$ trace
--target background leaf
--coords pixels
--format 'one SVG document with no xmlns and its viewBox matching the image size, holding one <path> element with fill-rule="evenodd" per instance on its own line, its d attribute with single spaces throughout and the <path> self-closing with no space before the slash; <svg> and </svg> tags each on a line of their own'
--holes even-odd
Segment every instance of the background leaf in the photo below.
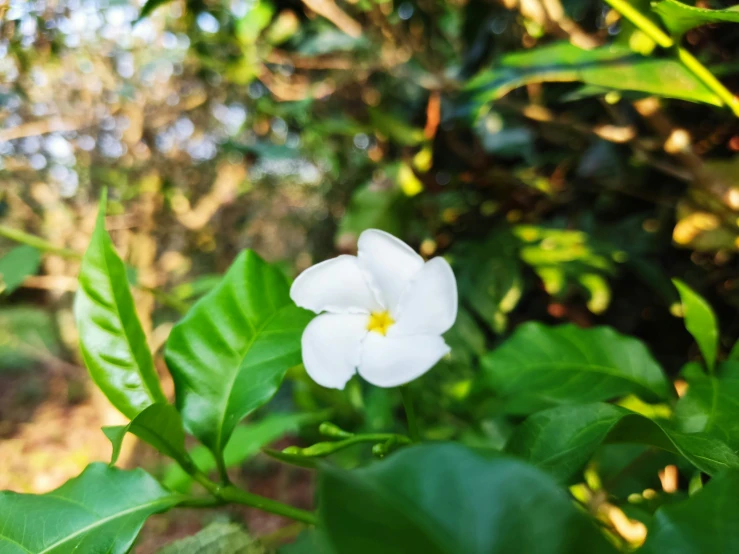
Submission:
<svg viewBox="0 0 739 554">
<path fill-rule="evenodd" d="M 635 91 L 721 106 L 721 100 L 677 60 L 644 56 L 635 53 L 625 46 L 614 44 L 585 51 L 571 44 L 562 42 L 525 51 L 507 54 L 498 59 L 491 69 L 482 72 L 466 84 L 464 93 L 459 100 L 464 113 L 477 113 L 486 104 L 503 96 L 515 88 L 531 83 L 573 81 L 620 90 Z"/>
<path fill-rule="evenodd" d="M 676 0 L 661 0 L 652 3 L 652 8 L 660 17 L 665 25 L 675 37 L 679 37 L 692 28 L 713 23 L 739 23 L 739 6 L 734 6 L 724 9 L 710 9 L 687 5 Z"/>
<path fill-rule="evenodd" d="M 174 542 L 157 552 L 160 554 L 267 554 L 267 549 L 250 537 L 240 525 L 232 523 L 213 523 L 196 534 Z"/>
<path fill-rule="evenodd" d="M 129 418 L 133 418 L 146 407 L 156 402 L 166 402 L 156 372 L 143 330 L 136 313 L 133 299 L 129 288 L 125 266 L 117 254 L 105 227 L 106 195 L 102 194 L 97 222 L 88 248 L 83 258 L 79 275 L 79 287 L 75 298 L 74 313 L 80 339 L 80 348 L 83 358 L 93 380 L 114 406 Z"/>
<path fill-rule="evenodd" d="M 128 552 L 144 522 L 152 514 L 168 510 L 182 501 L 183 497 L 169 492 L 143 470 L 123 471 L 97 462 L 87 467 L 82 474 L 46 495 L 19 494 L 10 492 L 0 493 L 0 551 L 11 553 L 26 552 L 53 554 L 68 554 L 72 552 L 104 552 L 112 554 L 124 554 Z"/>
<path fill-rule="evenodd" d="M 181 418 L 174 406 L 164 403 L 156 403 L 146 408 L 133 419 L 129 424 L 124 426 L 104 427 L 103 431 L 112 443 L 113 449 L 111 460 L 111 466 L 116 463 L 125 434 L 130 432 L 154 447 L 163 454 L 177 460 L 188 468 L 192 463 L 185 449 L 185 435 Z"/>
<path fill-rule="evenodd" d="M 175 382 L 177 404 L 187 428 L 219 457 L 238 421 L 271 399 L 278 388 L 288 368 L 300 362 L 300 337 L 312 314 L 295 306 L 290 299 L 288 282 L 280 270 L 267 264 L 252 251 L 245 251 L 237 257 L 221 282 L 210 292 L 198 301 L 188 313 L 173 329 L 167 342 L 165 357 Z"/>
<path fill-rule="evenodd" d="M 539 412 L 529 417 L 516 431 L 506 447 L 506 451 L 521 457 L 552 474 L 557 480 L 566 481 L 573 477 L 587 462 L 603 442 L 608 441 L 650 445 L 665 450 L 681 454 L 697 468 L 711 475 L 729 467 L 739 468 L 739 458 L 730 447 L 718 440 L 703 434 L 685 434 L 670 429 L 668 425 L 645 417 L 620 407 L 603 403 L 576 406 L 563 406 Z"/>
<path fill-rule="evenodd" d="M 683 308 L 685 323 L 687 329 L 697 342 L 709 371 L 713 371 L 717 354 L 718 344 L 718 324 L 714 312 L 705 300 L 683 282 L 677 279 L 672 280 L 679 293 Z"/>
<path fill-rule="evenodd" d="M 399 451 L 381 463 L 360 470 L 346 471 L 326 466 L 322 471 L 319 487 L 320 517 L 329 539 L 337 551 L 355 554 L 375 554 L 381 537 L 384 552 L 390 554 L 416 552 L 427 554 L 488 554 L 518 552 L 534 552 L 541 554 L 609 553 L 616 552 L 584 514 L 576 509 L 567 495 L 545 474 L 525 463 L 510 459 L 488 459 L 461 446 L 450 444 L 436 444 L 412 447 Z"/>
<path fill-rule="evenodd" d="M 281 413 L 269 414 L 263 419 L 236 427 L 224 450 L 224 459 L 227 467 L 233 467 L 239 465 L 259 452 L 262 447 L 271 443 L 287 434 L 296 432 L 301 426 L 322 421 L 328 416 L 327 412 L 313 414 L 299 414 Z M 171 464 L 166 471 L 162 482 L 169 488 L 184 493 L 189 492 L 193 479 L 179 465 Z M 207 474 L 216 469 L 216 462 L 211 452 L 205 446 L 197 446 L 190 451 L 189 455 L 200 470 Z"/>
<path fill-rule="evenodd" d="M 654 514 L 654 523 L 650 527 L 645 546 L 637 551 L 641 554 L 664 554 L 726 553 L 739 551 L 739 504 L 736 500 L 739 496 L 739 471 L 728 471 L 711 480 L 703 489 L 690 498 L 679 503 L 662 507 Z"/>
<path fill-rule="evenodd" d="M 507 410 L 514 413 L 530 413 L 542 408 L 567 403 L 585 403 L 609 399 L 632 393 L 656 400 L 668 398 L 669 385 L 662 370 L 640 340 L 621 335 L 606 326 L 583 329 L 571 324 L 550 327 L 533 321 L 520 326 L 508 340 L 483 358 L 484 378 L 487 385 L 501 397 Z"/>
<path fill-rule="evenodd" d="M 40 253 L 36 248 L 24 245 L 16 247 L 12 249 L 0 258 L 0 294 L 10 294 L 20 286 L 27 276 L 35 274 L 38 270 L 40 266 L 41 257 Z"/>
</svg>

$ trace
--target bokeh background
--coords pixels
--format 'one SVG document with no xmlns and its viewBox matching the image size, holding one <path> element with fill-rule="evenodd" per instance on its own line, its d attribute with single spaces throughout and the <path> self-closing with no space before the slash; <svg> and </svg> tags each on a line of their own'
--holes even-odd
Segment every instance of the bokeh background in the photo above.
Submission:
<svg viewBox="0 0 739 554">
<path fill-rule="evenodd" d="M 544 50 L 553 43 L 588 48 L 609 44 L 658 60 L 665 54 L 605 3 L 593 0 L 203 0 L 150 1 L 146 4 L 121 0 L 0 1 L 0 330 L 0 489 L 45 493 L 76 474 L 90 461 L 107 459 L 111 449 L 99 426 L 121 423 L 122 418 L 91 385 L 79 356 L 71 309 L 80 259 L 91 234 L 101 189 L 107 186 L 111 198 L 107 226 L 128 267 L 139 314 L 153 349 L 159 352 L 173 323 L 197 298 L 209 290 L 241 249 L 251 248 L 292 275 L 332 255 L 354 252 L 360 231 L 380 227 L 406 240 L 425 256 L 446 255 L 456 269 L 462 305 L 458 322 L 448 338 L 453 354 L 417 383 L 421 415 L 432 438 L 458 438 L 469 444 L 502 444 L 508 429 L 495 417 L 494 402 L 474 400 L 478 357 L 522 321 L 574 322 L 582 326 L 606 324 L 645 340 L 655 356 L 674 375 L 693 353 L 669 278 L 679 276 L 704 295 L 719 313 L 725 348 L 739 335 L 739 227 L 739 125 L 728 109 L 676 99 L 674 84 L 660 75 L 642 75 L 652 94 L 629 90 L 617 68 L 596 84 L 533 76 L 529 62 L 545 63 L 550 72 L 567 71 L 569 62 Z M 278 413 L 331 411 L 346 428 L 388 429 L 399 413 L 399 398 L 389 391 L 363 389 L 357 382 L 343 392 L 319 390 L 297 367 L 278 396 L 255 420 Z M 286 523 L 276 517 L 236 508 L 195 514 L 181 511 L 149 521 L 136 552 L 153 552 L 171 539 L 190 534 L 215 518 L 243 521 L 258 535 L 273 533 Z M 313 485 L 306 472 L 279 467 L 254 451 L 237 457 L 235 472 L 256 492 L 308 507 Z M 706 26 L 688 32 L 683 44 L 718 74 L 729 89 L 737 90 L 739 26 Z M 537 54 L 523 65 L 504 68 L 492 77 L 518 88 L 487 103 L 463 93 L 467 82 L 511 53 Z M 122 457 L 123 466 L 142 464 L 159 476 L 169 470 L 155 454 L 131 440 Z M 161 359 L 159 370 L 169 393 L 172 385 Z M 292 442 L 311 433 L 294 425 Z"/>
</svg>

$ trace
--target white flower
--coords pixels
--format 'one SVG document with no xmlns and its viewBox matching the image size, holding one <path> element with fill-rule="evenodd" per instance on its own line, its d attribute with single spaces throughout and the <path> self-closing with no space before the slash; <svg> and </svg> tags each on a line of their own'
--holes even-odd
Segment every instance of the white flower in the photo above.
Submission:
<svg viewBox="0 0 739 554">
<path fill-rule="evenodd" d="M 381 387 L 395 387 L 411 381 L 425 373 L 450 351 L 441 335 L 451 327 L 456 319 L 458 299 L 455 277 L 449 264 L 442 258 L 438 257 L 426 262 L 405 243 L 383 231 L 367 230 L 361 234 L 358 244 L 358 256 L 342 255 L 315 265 L 302 273 L 293 284 L 289 295 L 297 305 L 320 314 L 306 328 L 302 337 L 302 354 L 305 367 L 311 378 L 324 387 L 342 389 L 356 371 L 368 382 Z"/>
</svg>

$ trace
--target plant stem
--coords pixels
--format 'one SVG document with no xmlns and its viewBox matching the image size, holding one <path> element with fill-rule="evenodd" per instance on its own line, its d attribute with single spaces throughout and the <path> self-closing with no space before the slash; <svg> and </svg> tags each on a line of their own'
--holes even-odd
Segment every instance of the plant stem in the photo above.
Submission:
<svg viewBox="0 0 739 554">
<path fill-rule="evenodd" d="M 410 437 L 413 442 L 420 442 L 421 440 L 417 422 L 416 415 L 411 392 L 407 385 L 399 388 L 400 390 L 406 415 L 409 433 Z"/>
<path fill-rule="evenodd" d="M 230 485 L 230 479 L 228 475 L 227 469 L 224 458 L 222 454 L 216 456 L 216 463 L 221 483 L 224 486 Z"/>
<path fill-rule="evenodd" d="M 264 511 L 284 516 L 294 520 L 313 525 L 317 525 L 317 516 L 312 512 L 296 508 L 271 499 L 260 496 L 237 488 L 232 485 L 229 485 L 220 489 L 219 497 L 224 501 L 231 502 L 258 508 Z"/>
<path fill-rule="evenodd" d="M 735 115 L 739 118 L 739 99 L 730 91 L 696 58 L 688 51 L 677 45 L 673 39 L 656 24 L 643 14 L 626 0 L 604 0 L 664 49 L 675 48 L 677 57 L 683 64 L 692 73 L 723 102 L 728 106 Z"/>
<path fill-rule="evenodd" d="M 33 247 L 39 250 L 62 256 L 66 258 L 81 259 L 82 255 L 76 251 L 56 246 L 50 242 L 44 239 L 17 229 L 12 228 L 4 225 L 0 225 L 0 235 L 13 241 Z"/>
<path fill-rule="evenodd" d="M 196 469 L 192 469 L 189 473 L 195 481 L 199 483 L 211 493 L 219 503 L 225 503 L 230 502 L 253 507 L 272 513 L 284 516 L 294 520 L 313 525 L 317 523 L 317 516 L 312 512 L 292 507 L 286 504 L 239 489 L 231 484 L 223 486 L 212 481 L 204 474 Z"/>
</svg>

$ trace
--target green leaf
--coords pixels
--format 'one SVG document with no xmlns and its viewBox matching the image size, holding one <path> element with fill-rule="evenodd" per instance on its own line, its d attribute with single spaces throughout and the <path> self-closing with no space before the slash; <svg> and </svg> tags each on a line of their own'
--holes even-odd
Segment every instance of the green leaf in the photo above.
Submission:
<svg viewBox="0 0 739 554">
<path fill-rule="evenodd" d="M 585 514 L 576 509 L 570 498 L 543 472 L 523 462 L 506 458 L 488 459 L 462 446 L 436 443 L 403 449 L 382 462 L 359 470 L 347 471 L 327 466 L 323 467 L 319 484 L 320 520 L 336 552 L 356 554 L 405 554 L 409 553 L 440 554 L 463 554 L 529 553 L 545 554 L 610 553 L 616 552 Z"/>
<path fill-rule="evenodd" d="M 723 23 L 728 22 L 739 23 L 739 6 L 734 6 L 724 9 L 715 10 L 691 6 L 675 0 L 662 0 L 651 3 L 652 9 L 658 14 L 669 31 L 676 37 L 681 37 L 684 33 L 693 28 L 713 23 Z"/>
<path fill-rule="evenodd" d="M 683 282 L 677 279 L 672 280 L 679 293 L 683 308 L 685 323 L 687 329 L 697 342 L 709 370 L 713 371 L 717 354 L 718 344 L 718 325 L 715 314 L 708 303 L 699 295 Z"/>
<path fill-rule="evenodd" d="M 683 554 L 739 552 L 739 501 L 739 471 L 728 471 L 711 480 L 705 487 L 686 500 L 675 504 L 663 506 L 655 513 L 653 523 L 650 527 L 646 542 L 643 548 L 637 551 L 641 554 Z"/>
<path fill-rule="evenodd" d="M 34 247 L 23 245 L 14 248 L 0 258 L 0 294 L 5 294 L 9 295 L 21 285 L 27 276 L 35 274 L 39 269 L 41 258 L 40 252 Z"/>
<path fill-rule="evenodd" d="M 279 554 L 336 554 L 331 547 L 326 536 L 322 529 L 318 528 L 314 528 L 302 532 L 298 537 L 294 543 L 281 547 L 278 551 Z"/>
<path fill-rule="evenodd" d="M 580 404 L 610 399 L 630 394 L 642 395 L 646 400 L 662 400 L 669 397 L 669 384 L 662 370 L 641 341 L 620 334 L 608 327 L 579 328 L 571 324 L 550 327 L 537 322 L 531 322 L 520 326 L 507 341 L 484 357 L 482 361 L 486 383 L 504 401 L 506 410 L 512 413 L 530 413 L 546 407 L 570 403 Z"/>
<path fill-rule="evenodd" d="M 131 419 L 150 404 L 167 401 L 161 388 L 143 330 L 136 313 L 133 299 L 128 284 L 125 265 L 116 253 L 111 240 L 105 229 L 106 194 L 102 194 L 97 222 L 88 248 L 83 258 L 79 275 L 79 287 L 75 298 L 74 313 L 80 339 L 80 348 L 83 358 L 93 380 L 115 407 Z"/>
<path fill-rule="evenodd" d="M 232 523 L 213 523 L 196 534 L 174 542 L 157 552 L 160 554 L 203 554 L 207 553 L 218 554 L 267 554 L 267 549 L 256 540 L 251 538 L 240 525 Z"/>
<path fill-rule="evenodd" d="M 153 11 L 159 7 L 171 2 L 173 0 L 147 0 L 141 10 L 138 19 L 135 21 L 137 22 L 150 15 Z"/>
<path fill-rule="evenodd" d="M 667 425 L 614 405 L 602 403 L 574 406 L 562 406 L 539 412 L 529 417 L 516 431 L 505 449 L 548 472 L 558 480 L 566 482 L 576 474 L 590 459 L 600 445 L 605 442 L 618 442 L 650 445 L 661 449 L 680 454 L 702 471 L 711 475 L 729 467 L 739 467 L 739 457 L 725 443 L 704 434 L 686 434 L 670 429 Z"/>
<path fill-rule="evenodd" d="M 175 382 L 177 406 L 188 430 L 210 448 L 219 457 L 238 422 L 268 401 L 276 392 L 288 368 L 300 363 L 300 341 L 302 333 L 313 314 L 297 307 L 290 299 L 288 281 L 280 270 L 266 263 L 252 251 L 246 251 L 239 255 L 220 283 L 210 292 L 198 301 L 183 319 L 173 328 L 166 345 L 165 358 Z"/>
<path fill-rule="evenodd" d="M 183 496 L 170 493 L 148 474 L 142 470 L 124 471 L 98 462 L 87 467 L 82 474 L 47 494 L 37 495 L 0 492 L 0 551 L 9 554 L 35 553 L 58 554 L 103 552 L 113 554 L 125 554 L 130 548 L 145 521 L 150 515 L 168 510 L 184 500 Z"/>
<path fill-rule="evenodd" d="M 4 306 L 0 312 L 0 366 L 0 370 L 19 370 L 51 354 L 56 355 L 61 349 L 60 343 L 53 314 L 47 310 L 25 306 Z"/>
<path fill-rule="evenodd" d="M 340 222 L 337 237 L 348 235 L 356 239 L 365 229 L 374 228 L 386 231 L 392 234 L 399 234 L 407 217 L 407 198 L 399 187 L 382 188 L 370 183 L 358 188 L 354 191 L 346 211 Z"/>
<path fill-rule="evenodd" d="M 561 42 L 524 51 L 506 54 L 497 61 L 492 68 L 479 74 L 468 83 L 460 100 L 465 112 L 477 114 L 486 104 L 503 96 L 512 90 L 530 83 L 579 81 L 591 85 L 647 93 L 669 98 L 675 98 L 721 106 L 723 102 L 715 94 L 677 60 L 635 54 L 625 45 L 613 44 L 589 50 L 584 50 L 565 42 Z"/>
<path fill-rule="evenodd" d="M 185 435 L 181 418 L 175 407 L 167 403 L 156 403 L 146 408 L 133 419 L 128 425 L 122 426 L 104 427 L 103 431 L 111 442 L 113 447 L 111 465 L 115 464 L 119 456 L 121 445 L 126 433 L 130 432 L 157 449 L 161 453 L 174 459 L 187 467 L 193 465 L 185 448 Z"/>
<path fill-rule="evenodd" d="M 313 414 L 271 414 L 258 421 L 236 427 L 224 450 L 224 459 L 227 467 L 233 467 L 239 465 L 259 452 L 261 448 L 290 433 L 296 432 L 301 426 L 322 421 L 327 418 L 328 412 L 322 412 Z M 173 464 L 166 469 L 163 483 L 169 488 L 184 493 L 189 492 L 193 479 L 178 465 Z M 197 446 L 190 451 L 189 455 L 200 470 L 204 473 L 208 473 L 216 469 L 216 462 L 211 452 L 205 446 Z"/>
<path fill-rule="evenodd" d="M 731 361 L 720 364 L 716 376 L 709 376 L 702 374 L 691 375 L 688 379 L 689 386 L 687 392 L 676 404 L 674 417 L 676 428 L 682 431 L 691 433 L 698 432 L 704 432 L 725 442 L 735 449 L 739 451 L 739 362 Z"/>
</svg>

